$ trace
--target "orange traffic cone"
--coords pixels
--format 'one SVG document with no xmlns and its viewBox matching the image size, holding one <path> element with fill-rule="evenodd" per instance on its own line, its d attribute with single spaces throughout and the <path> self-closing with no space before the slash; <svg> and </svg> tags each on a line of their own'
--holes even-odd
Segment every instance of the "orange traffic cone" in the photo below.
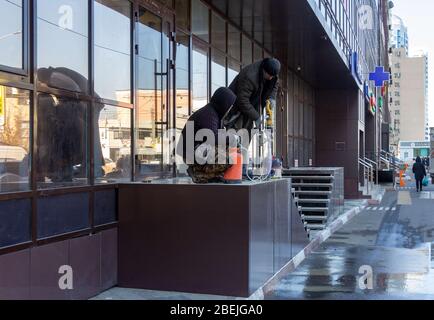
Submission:
<svg viewBox="0 0 434 320">
<path fill-rule="evenodd" d="M 406 184 L 403 178 L 404 174 L 404 171 L 402 170 L 401 169 L 399 173 L 400 183 L 400 187 L 405 187 L 406 185 Z"/>
</svg>

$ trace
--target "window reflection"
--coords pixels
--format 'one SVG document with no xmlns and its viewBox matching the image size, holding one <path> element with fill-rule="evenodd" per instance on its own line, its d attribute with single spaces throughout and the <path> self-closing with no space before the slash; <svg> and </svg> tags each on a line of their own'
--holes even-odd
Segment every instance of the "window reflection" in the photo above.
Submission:
<svg viewBox="0 0 434 320">
<path fill-rule="evenodd" d="M 248 33 L 246 34 L 252 35 L 253 27 L 253 14 L 254 0 L 244 0 L 242 7 L 242 13 L 243 17 L 242 20 L 243 26 L 243 30 Z"/>
<path fill-rule="evenodd" d="M 36 110 L 37 134 L 36 171 L 38 184 L 38 188 L 68 187 L 71 186 L 84 185 L 88 183 L 87 157 L 87 110 L 88 106 L 86 102 L 44 93 L 38 94 L 38 102 Z"/>
<path fill-rule="evenodd" d="M 207 51 L 200 48 L 196 46 L 193 46 L 193 52 L 192 75 L 193 79 L 192 94 L 192 108 L 193 112 L 198 110 L 203 107 L 208 103 L 208 56 Z"/>
<path fill-rule="evenodd" d="M 162 19 L 146 10 L 142 9 L 140 11 L 138 30 L 139 35 L 138 80 L 138 87 L 137 98 L 138 104 L 136 114 L 136 151 L 139 168 L 138 175 L 143 175 L 154 172 L 162 172 L 162 126 L 157 123 L 162 122 L 163 113 L 162 104 L 163 98 L 162 77 L 157 74 L 163 70 L 162 61 Z"/>
<path fill-rule="evenodd" d="M 240 64 L 232 61 L 229 61 L 228 66 L 228 84 L 229 86 L 239 73 L 241 69 L 241 68 Z"/>
<path fill-rule="evenodd" d="M 131 26 L 131 5 L 129 1 L 125 0 L 95 0 L 95 15 L 94 19 L 95 33 L 95 90 L 96 94 L 103 98 L 129 103 L 131 102 L 131 42 L 130 38 Z"/>
<path fill-rule="evenodd" d="M 213 5 L 219 10 L 223 13 L 226 14 L 227 6 L 227 0 L 212 0 Z"/>
<path fill-rule="evenodd" d="M 191 14 L 192 22 L 192 30 L 193 34 L 197 36 L 203 40 L 209 43 L 209 11 L 207 7 L 199 0 L 192 0 L 192 16 Z"/>
<path fill-rule="evenodd" d="M 88 0 L 37 0 L 38 26 L 37 38 L 38 44 L 38 68 L 63 68 L 74 71 L 86 79 L 88 78 Z M 60 79 L 46 84 L 47 85 L 67 90 L 88 92 L 88 88 L 82 88 L 74 86 L 70 86 L 71 82 L 66 82 Z M 43 82 L 45 78 L 39 80 Z"/>
<path fill-rule="evenodd" d="M 218 48 L 223 51 L 226 52 L 226 24 L 224 20 L 215 14 L 212 14 L 212 43 L 214 47 Z"/>
<path fill-rule="evenodd" d="M 261 47 L 255 44 L 254 47 L 254 62 L 255 62 L 259 61 L 263 59 L 263 51 Z"/>
<path fill-rule="evenodd" d="M 233 1 L 228 1 L 228 16 L 236 25 L 241 26 L 241 11 L 242 1 L 235 1 L 231 0 Z"/>
<path fill-rule="evenodd" d="M 213 50 L 211 69 L 212 81 L 212 95 L 218 88 L 223 87 L 227 86 L 226 85 L 226 59 L 225 55 L 222 54 L 215 50 Z"/>
<path fill-rule="evenodd" d="M 247 37 L 243 35 L 242 38 L 242 61 L 244 66 L 251 64 L 253 59 L 253 51 L 252 44 L 251 40 Z"/>
<path fill-rule="evenodd" d="M 237 29 L 230 25 L 228 27 L 228 52 L 231 57 L 235 59 L 240 61 L 241 59 L 241 34 Z"/>
<path fill-rule="evenodd" d="M 183 0 L 177 0 L 175 1 L 176 15 L 176 23 L 177 27 L 182 28 L 185 30 L 189 30 L 189 1 Z"/>
<path fill-rule="evenodd" d="M 29 92 L 14 88 L 0 86 L 0 192 L 24 191 L 29 189 L 29 166 L 30 164 L 29 157 L 30 121 Z"/>
<path fill-rule="evenodd" d="M 176 135 L 178 140 L 183 129 L 186 124 L 189 117 L 189 109 L 190 105 L 189 100 L 189 37 L 188 35 L 177 33 L 177 47 L 176 52 L 177 56 L 176 73 Z M 178 174 L 182 175 L 186 175 L 187 166 L 184 165 L 182 158 L 177 155 L 177 161 L 176 159 Z"/>
<path fill-rule="evenodd" d="M 96 105 L 94 111 L 95 148 L 94 152 L 95 162 L 95 177 L 96 183 L 113 183 L 123 181 L 131 181 L 131 109 L 118 107 L 107 105 Z"/>
<path fill-rule="evenodd" d="M 176 83 L 177 87 L 176 102 L 176 113 L 177 117 L 176 122 L 176 126 L 179 131 L 183 129 L 188 119 L 189 115 L 189 37 L 186 35 L 177 35 L 177 58 Z"/>
<path fill-rule="evenodd" d="M 22 17 L 23 5 L 21 0 L 0 0 L 0 65 L 4 65 L 10 67 L 22 69 L 23 67 L 23 22 Z"/>
</svg>

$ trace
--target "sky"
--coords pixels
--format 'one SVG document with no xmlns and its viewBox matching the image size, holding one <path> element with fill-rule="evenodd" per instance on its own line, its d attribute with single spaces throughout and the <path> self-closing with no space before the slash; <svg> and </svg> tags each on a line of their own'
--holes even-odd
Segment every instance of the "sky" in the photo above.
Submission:
<svg viewBox="0 0 434 320">
<path fill-rule="evenodd" d="M 429 63 L 429 98 L 428 96 L 429 110 L 430 126 L 434 128 L 434 33 L 434 21 L 433 17 L 434 7 L 434 0 L 393 0 L 395 6 L 392 11 L 392 13 L 402 18 L 408 29 L 409 37 L 409 46 L 410 56 L 414 54 L 418 51 L 422 50 L 428 53 Z"/>
</svg>

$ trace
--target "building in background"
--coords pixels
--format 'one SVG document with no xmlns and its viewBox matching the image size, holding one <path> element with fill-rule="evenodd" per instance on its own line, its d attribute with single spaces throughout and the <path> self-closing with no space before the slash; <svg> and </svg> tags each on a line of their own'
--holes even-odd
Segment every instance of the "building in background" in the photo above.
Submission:
<svg viewBox="0 0 434 320">
<path fill-rule="evenodd" d="M 399 145 L 400 153 L 400 159 L 406 163 L 413 164 L 416 157 L 426 158 L 430 156 L 430 141 L 400 141 Z"/>
<path fill-rule="evenodd" d="M 399 155 L 399 143 L 402 141 L 424 141 L 429 139 L 428 102 L 428 58 L 427 54 L 422 53 L 416 56 L 408 57 L 406 48 L 401 47 L 392 49 L 391 57 L 392 83 L 390 92 L 391 96 L 391 103 L 390 110 L 391 114 L 390 131 L 390 142 L 391 148 L 395 154 Z"/>
<path fill-rule="evenodd" d="M 409 54 L 409 43 L 408 30 L 403 21 L 400 17 L 396 15 L 392 15 L 390 38 L 390 44 L 391 48 L 404 48 L 407 55 Z"/>
</svg>

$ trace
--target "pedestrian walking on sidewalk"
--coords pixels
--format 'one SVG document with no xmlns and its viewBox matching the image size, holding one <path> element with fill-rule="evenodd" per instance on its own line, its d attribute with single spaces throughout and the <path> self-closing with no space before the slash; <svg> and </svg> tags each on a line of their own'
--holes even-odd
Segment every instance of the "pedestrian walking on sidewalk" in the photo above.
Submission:
<svg viewBox="0 0 434 320">
<path fill-rule="evenodd" d="M 423 180 L 426 176 L 427 175 L 425 167 L 422 162 L 421 158 L 417 156 L 416 161 L 413 166 L 413 171 L 416 181 L 416 186 L 417 192 L 422 191 L 423 187 Z"/>
</svg>

